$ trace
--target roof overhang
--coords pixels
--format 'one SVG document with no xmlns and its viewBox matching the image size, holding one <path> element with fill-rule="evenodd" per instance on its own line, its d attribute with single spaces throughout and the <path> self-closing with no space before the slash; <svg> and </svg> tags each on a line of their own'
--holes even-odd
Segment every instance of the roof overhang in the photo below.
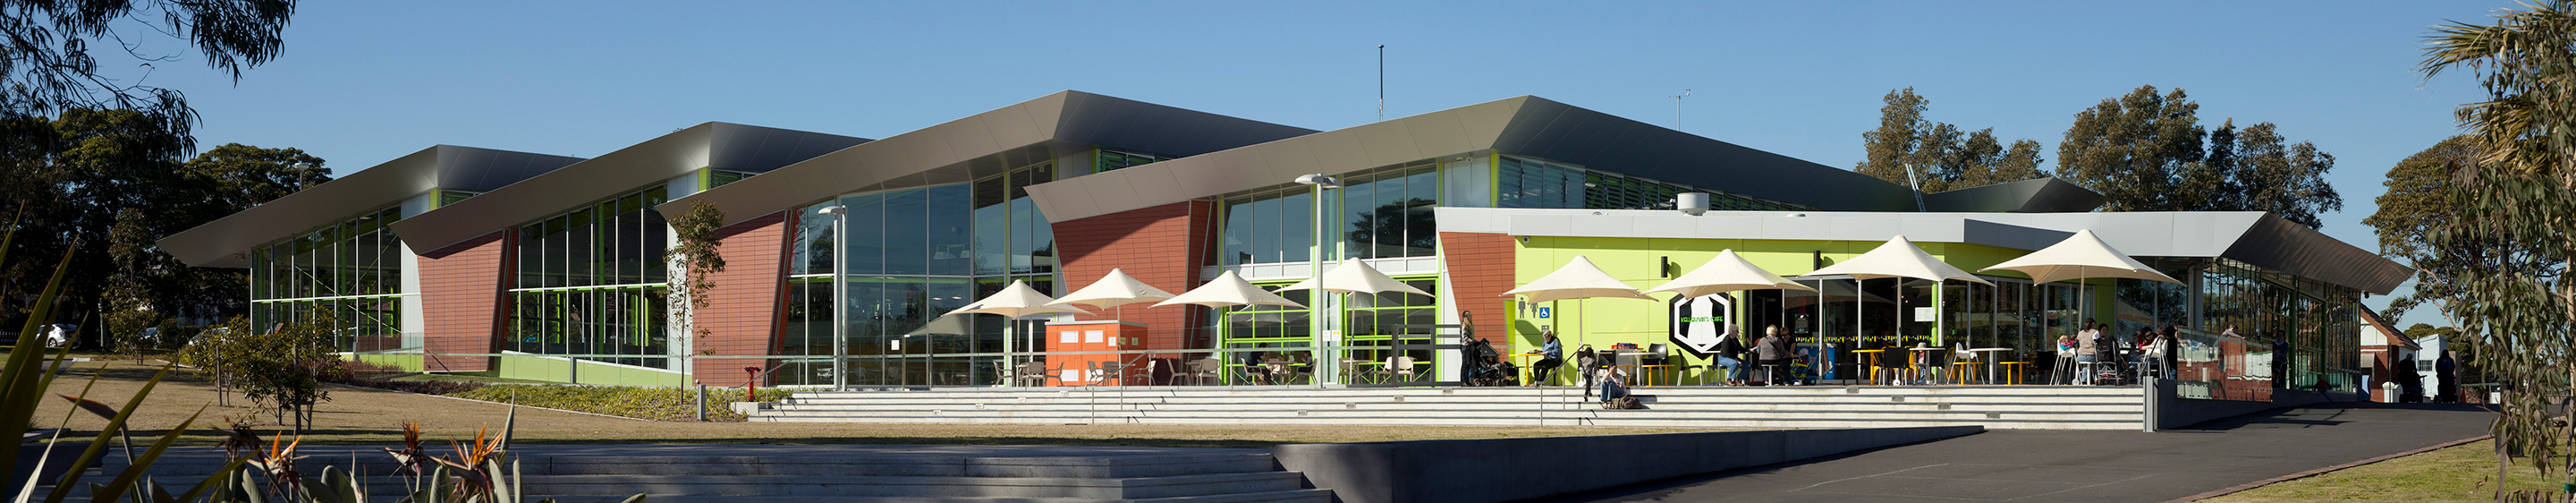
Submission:
<svg viewBox="0 0 2576 503">
<path fill-rule="evenodd" d="M 2033 251 L 2058 242 L 2078 230 L 2091 229 L 2110 246 L 2131 256 L 2224 258 L 2376 294 L 2386 294 L 2413 274 L 2412 269 L 2315 231 L 2261 212 L 1973 213 L 1827 212 L 1712 211 L 1698 216 L 1667 210 L 1586 210 L 1455 208 L 1436 208 L 1439 231 L 1533 236 L 1841 241 L 1883 241 L 1900 234 L 1916 242 L 1965 243 Z"/>
<path fill-rule="evenodd" d="M 680 130 L 395 222 L 390 227 L 417 251 L 434 250 L 559 213 L 573 207 L 632 192 L 705 168 L 760 173 L 870 141 L 862 138 L 717 122 L 710 122 Z"/>
<path fill-rule="evenodd" d="M 1062 92 L 833 152 L 711 190 L 680 198 L 655 207 L 665 215 L 677 215 L 700 201 L 712 204 L 726 216 L 725 225 L 853 192 L 898 189 L 969 181 L 1078 151 L 1104 147 L 1160 155 L 1187 156 L 1314 133 L 1310 130 L 1075 91 Z"/>
<path fill-rule="evenodd" d="M 1298 174 L 1333 174 L 1487 150 L 1575 164 L 1597 169 L 1823 209 L 1862 211 L 1905 211 L 1913 209 L 1912 190 L 1873 177 L 1530 96 L 1522 96 L 1118 170 L 1114 172 L 1035 185 L 1029 189 L 1038 207 L 1053 221 L 1064 221 L 1291 183 Z"/>
<path fill-rule="evenodd" d="M 456 146 L 438 145 L 380 164 L 163 238 L 156 246 L 187 264 L 199 267 L 248 267 L 247 252 L 257 247 L 390 206 L 435 189 L 487 191 L 578 162 L 580 158 Z"/>
</svg>

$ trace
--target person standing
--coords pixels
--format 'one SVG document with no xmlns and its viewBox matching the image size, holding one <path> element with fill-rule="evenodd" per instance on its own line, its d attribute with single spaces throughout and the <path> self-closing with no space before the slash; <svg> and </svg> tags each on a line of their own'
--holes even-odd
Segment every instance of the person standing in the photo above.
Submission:
<svg viewBox="0 0 2576 503">
<path fill-rule="evenodd" d="M 1563 365 L 1563 348 L 1559 339 L 1550 327 L 1544 332 L 1545 341 L 1540 351 L 1541 357 L 1533 366 L 1533 379 L 1529 386 L 1539 386 L 1549 381 L 1556 369 Z"/>
<path fill-rule="evenodd" d="M 2094 363 L 2098 361 L 2098 353 L 2101 347 L 2100 340 L 2099 324 L 2084 324 L 2082 330 L 2076 334 L 2077 349 L 2076 354 L 2077 372 L 2074 378 L 2075 384 L 2092 384 L 2093 378 L 2090 371 L 2092 366 L 2082 364 Z"/>
<path fill-rule="evenodd" d="M 1780 334 L 1777 325 L 1767 326 L 1765 336 L 1756 343 L 1755 352 L 1758 359 L 1757 364 L 1763 368 L 1767 384 L 1775 386 L 1785 385 L 1784 375 L 1794 353 L 1789 343 Z"/>
<path fill-rule="evenodd" d="M 1741 335 L 1730 334 L 1721 337 L 1721 341 L 1714 350 L 1712 358 L 1714 366 L 1720 369 L 1723 383 L 1732 386 L 1744 384 L 1747 348 L 1741 341 Z"/>
</svg>

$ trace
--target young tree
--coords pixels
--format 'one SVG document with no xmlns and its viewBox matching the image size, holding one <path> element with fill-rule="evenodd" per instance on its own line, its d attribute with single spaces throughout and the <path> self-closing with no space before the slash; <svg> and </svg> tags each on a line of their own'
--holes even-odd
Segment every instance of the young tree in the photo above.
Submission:
<svg viewBox="0 0 2576 503">
<path fill-rule="evenodd" d="M 147 339 L 148 331 L 163 324 L 165 317 L 153 307 L 153 279 L 166 276 L 159 272 L 168 268 L 149 248 L 154 236 L 148 232 L 140 210 L 129 208 L 118 213 L 110 232 L 109 253 L 112 269 L 107 288 L 107 332 L 113 342 L 114 350 L 125 353 L 139 361 L 151 342 Z"/>
<path fill-rule="evenodd" d="M 710 276 L 725 269 L 726 263 L 720 252 L 721 238 L 718 234 L 724 217 L 720 209 L 707 202 L 699 201 L 678 217 L 670 219 L 677 243 L 666 252 L 666 262 L 681 273 L 681 279 L 673 284 L 669 291 L 670 298 L 684 301 L 672 304 L 673 317 L 688 321 L 695 339 L 712 335 L 710 330 L 695 322 L 694 315 L 709 306 L 716 284 Z"/>
<path fill-rule="evenodd" d="M 2576 432 L 2550 410 L 2555 400 L 2576 391 L 2576 282 L 2567 276 L 2576 263 L 2576 193 L 2576 121 L 2576 15 L 2576 4 L 2552 0 L 2498 12 L 2492 25 L 2454 23 L 2435 27 L 2419 70 L 2428 78 L 2450 70 L 2467 70 L 2477 77 L 2487 100 L 2461 106 L 2456 114 L 2472 138 L 2478 161 L 2450 165 L 2449 201 L 2459 212 L 2433 229 L 2434 242 L 2477 243 L 2491 250 L 2484 264 L 2444 264 L 2432 267 L 2452 276 L 2448 281 L 2475 288 L 2458 288 L 2443 309 L 2471 345 L 2474 359 L 2500 386 L 2504 397 L 2495 433 L 2500 452 L 2517 453 L 2564 483 L 2576 484 L 2576 458 L 2566 450 L 2576 443 Z M 2553 491 L 2525 497 L 2563 499 L 2565 494 Z"/>
</svg>

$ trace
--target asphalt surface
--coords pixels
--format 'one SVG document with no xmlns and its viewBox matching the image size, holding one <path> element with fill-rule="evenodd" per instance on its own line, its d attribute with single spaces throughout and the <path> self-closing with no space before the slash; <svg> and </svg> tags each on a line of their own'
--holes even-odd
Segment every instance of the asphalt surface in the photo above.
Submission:
<svg viewBox="0 0 2576 503">
<path fill-rule="evenodd" d="M 2493 413 L 2466 405 L 2328 403 L 2210 421 L 2188 428 L 2157 432 L 1998 430 L 1953 439 L 1879 449 L 1802 462 L 1751 468 L 1582 493 L 1542 501 L 1762 501 L 1795 502 L 1897 501 L 2157 502 L 2478 436 L 2486 433 Z"/>
</svg>

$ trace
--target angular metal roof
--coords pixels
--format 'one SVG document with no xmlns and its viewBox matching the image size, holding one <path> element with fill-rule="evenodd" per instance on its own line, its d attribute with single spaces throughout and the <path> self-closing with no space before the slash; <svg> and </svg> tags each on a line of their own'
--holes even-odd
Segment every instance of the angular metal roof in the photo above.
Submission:
<svg viewBox="0 0 2576 503">
<path fill-rule="evenodd" d="M 715 205 L 731 224 L 851 192 L 925 186 L 969 181 L 1079 150 L 1102 147 L 1162 155 L 1186 156 L 1314 133 L 1310 130 L 1075 91 L 1063 92 L 844 149 L 657 206 L 664 215 L 677 215 L 701 200 Z"/>
<path fill-rule="evenodd" d="M 446 145 L 437 145 L 351 174 L 161 239 L 156 246 L 185 263 L 199 267 L 247 267 L 248 250 L 390 206 L 435 189 L 488 191 L 578 162 L 581 158 Z"/>
<path fill-rule="evenodd" d="M 1333 174 L 1485 150 L 1576 164 L 1591 168 L 1825 209 L 1861 211 L 1905 211 L 1913 209 L 1913 190 L 1869 176 L 1530 96 L 1523 96 L 1117 170 L 1113 172 L 1035 185 L 1029 191 L 1048 220 L 1059 222 L 1282 184 L 1306 173 Z"/>
<path fill-rule="evenodd" d="M 391 228 L 416 251 L 434 250 L 611 197 L 617 196 L 704 168 L 760 173 L 870 141 L 866 139 L 801 131 L 716 122 L 709 122 L 674 132 L 392 223 Z"/>
<path fill-rule="evenodd" d="M 2069 182 L 2052 177 L 2034 179 L 1932 193 L 1924 196 L 1930 211 L 1943 212 L 2005 212 L 2020 213 L 2087 212 L 2099 207 L 2106 200 L 2104 196 Z"/>
<path fill-rule="evenodd" d="M 2108 244 L 2129 256 L 2224 257 L 2260 267 L 2384 295 L 2414 274 L 2411 268 L 2264 212 L 1952 213 L 1711 211 L 1698 217 L 1671 210 L 1581 210 L 1462 208 L 1436 208 L 1439 231 L 1539 236 L 1845 241 L 1883 241 L 1900 234 L 1918 242 L 1968 243 L 2032 251 L 2056 243 L 2078 230 L 2091 229 Z"/>
</svg>

